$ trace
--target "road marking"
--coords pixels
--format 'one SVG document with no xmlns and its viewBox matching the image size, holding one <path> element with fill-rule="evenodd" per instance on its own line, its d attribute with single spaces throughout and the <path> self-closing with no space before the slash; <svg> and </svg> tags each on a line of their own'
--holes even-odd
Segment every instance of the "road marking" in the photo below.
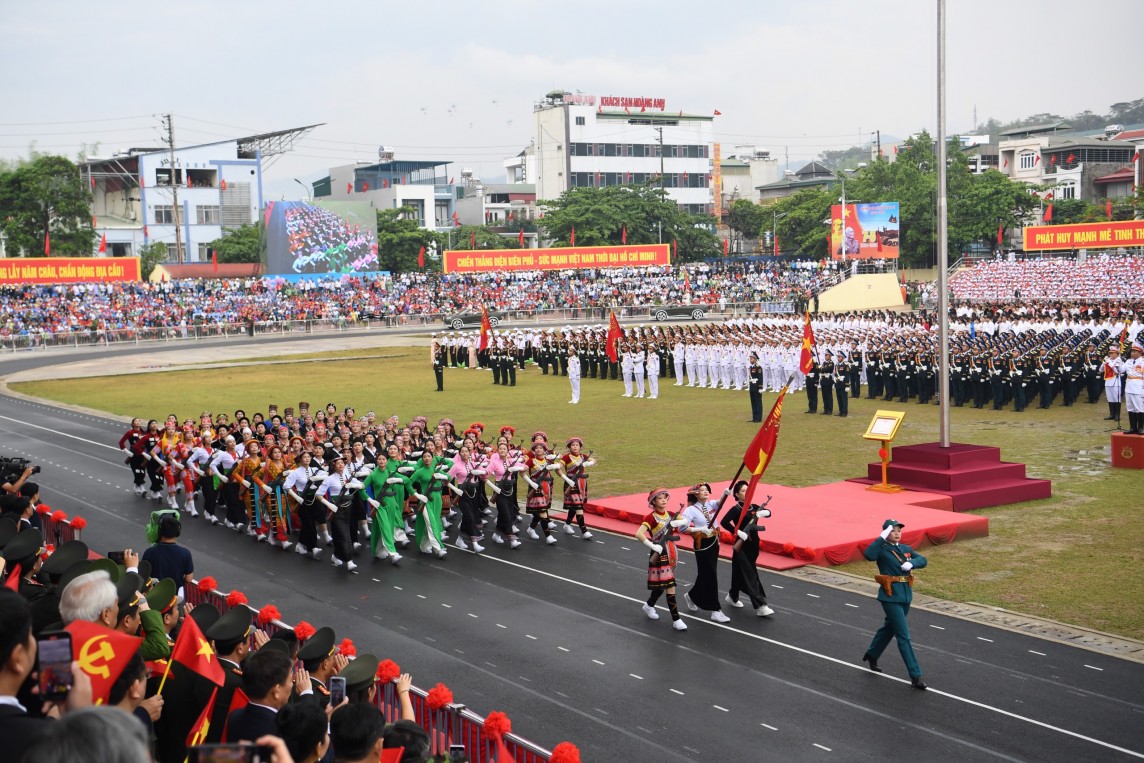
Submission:
<svg viewBox="0 0 1144 763">
<path fill-rule="evenodd" d="M 1144 754 L 1093 737 L 956 694 L 931 687 L 926 691 L 929 695 L 942 697 L 1073 738 L 1144 760 Z M 848 669 L 869 673 L 865 666 L 851 663 L 845 660 L 728 625 L 685 614 L 681 616 L 707 625 L 733 632 L 742 636 L 808 656 Z M 637 605 L 644 603 L 643 599 L 630 596 L 519 563 L 489 555 L 479 555 L 480 559 L 505 565 L 587 589 Z M 905 684 L 908 680 L 883 673 L 870 675 L 876 680 L 889 680 Z M 958 661 L 973 664 L 964 659 Z"/>
<path fill-rule="evenodd" d="M 1094 670 L 1098 671 L 1103 672 L 1103 668 L 1096 667 L 1091 665 L 1085 664 L 1084 667 Z"/>
<path fill-rule="evenodd" d="M 118 447 L 108 445 L 73 435 L 57 430 L 33 424 L 23 421 L 0 415 L 0 419 L 13 422 L 18 424 L 22 427 L 29 427 L 49 432 L 103 448 L 116 451 L 121 452 Z M 52 445 L 52 443 L 45 442 L 46 445 Z"/>
<path fill-rule="evenodd" d="M 859 608 L 858 605 L 856 605 L 849 603 L 845 603 L 845 606 L 853 608 Z"/>
<path fill-rule="evenodd" d="M 772 584 L 771 587 L 774 588 L 779 589 L 783 589 L 784 587 L 780 585 L 778 585 Z"/>
<path fill-rule="evenodd" d="M 634 678 L 638 680 L 644 680 L 643 677 L 633 673 L 628 674 Z"/>
<path fill-rule="evenodd" d="M 402 587 L 394 585 L 393 588 L 396 590 L 402 591 L 404 590 Z"/>
<path fill-rule="evenodd" d="M 602 709 L 598 708 L 594 708 L 595 711 L 604 715 L 608 715 L 610 714 L 606 711 Z"/>
<path fill-rule="evenodd" d="M 817 743 L 813 743 L 813 747 L 814 746 L 827 752 L 832 752 L 831 748 L 829 748 Z"/>
<path fill-rule="evenodd" d="M 490 662 L 486 661 L 483 663 L 495 669 L 497 668 L 497 666 Z"/>
<path fill-rule="evenodd" d="M 702 755 L 701 751 L 695 749 L 688 746 L 685 746 L 682 748 L 696 755 Z"/>
<path fill-rule="evenodd" d="M 778 729 L 777 728 L 765 723 L 760 723 L 761 726 L 773 731 L 777 731 Z"/>
<path fill-rule="evenodd" d="M 977 639 L 988 643 L 994 643 L 994 640 L 979 636 Z"/>
<path fill-rule="evenodd" d="M 537 640 L 537 637 L 529 634 L 526 634 L 526 638 L 533 640 Z"/>
<path fill-rule="evenodd" d="M 479 616 L 473 613 L 468 613 L 468 616 L 472 618 L 477 619 Z"/>
<path fill-rule="evenodd" d="M 811 593 L 809 593 L 805 594 L 809 597 L 816 598 L 821 598 L 819 595 Z"/>
<path fill-rule="evenodd" d="M 1040 656 L 1046 656 L 1046 654 L 1044 653 L 1033 650 L 1027 650 L 1031 653 Z"/>
<path fill-rule="evenodd" d="M 371 578 L 372 581 L 375 582 L 381 582 L 379 579 L 375 578 Z"/>
<path fill-rule="evenodd" d="M 681 696 L 684 696 L 684 692 L 677 690 L 678 689 L 671 688 L 670 690 L 671 692 Z"/>
<path fill-rule="evenodd" d="M 452 608 L 452 605 L 445 603 L 441 603 L 441 606 L 445 608 Z"/>
<path fill-rule="evenodd" d="M 571 651 L 565 647 L 559 646 L 558 645 L 557 649 L 567 653 Z"/>
<path fill-rule="evenodd" d="M 596 659 L 593 659 L 592 662 L 599 665 L 604 666 L 606 663 Z"/>
<path fill-rule="evenodd" d="M 729 710 L 728 709 L 718 705 L 713 705 L 713 708 L 725 712 L 729 712 Z"/>
<path fill-rule="evenodd" d="M 428 598 L 425 595 L 417 594 L 417 597 L 424 600 L 424 599 Z"/>
<path fill-rule="evenodd" d="M 945 628 L 941 626 L 930 624 L 929 627 L 940 630 L 945 630 Z"/>
<path fill-rule="evenodd" d="M 498 628 L 507 629 L 507 626 L 497 623 L 496 625 Z"/>
</svg>

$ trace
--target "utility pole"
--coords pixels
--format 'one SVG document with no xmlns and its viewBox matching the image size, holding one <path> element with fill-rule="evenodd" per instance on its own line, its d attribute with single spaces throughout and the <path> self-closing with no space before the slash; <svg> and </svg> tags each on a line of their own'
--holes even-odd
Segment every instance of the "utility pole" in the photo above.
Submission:
<svg viewBox="0 0 1144 763">
<path fill-rule="evenodd" d="M 882 154 L 880 138 L 880 129 L 876 131 L 877 155 L 881 159 Z"/>
<path fill-rule="evenodd" d="M 170 168 L 169 180 L 171 187 L 173 204 L 172 208 L 175 233 L 175 240 L 176 250 L 175 263 L 183 263 L 183 252 L 181 232 L 181 219 L 178 196 L 178 184 L 176 180 L 175 153 L 175 143 L 173 119 L 173 114 L 169 113 L 162 117 L 167 135 L 165 141 L 169 146 Z"/>
</svg>

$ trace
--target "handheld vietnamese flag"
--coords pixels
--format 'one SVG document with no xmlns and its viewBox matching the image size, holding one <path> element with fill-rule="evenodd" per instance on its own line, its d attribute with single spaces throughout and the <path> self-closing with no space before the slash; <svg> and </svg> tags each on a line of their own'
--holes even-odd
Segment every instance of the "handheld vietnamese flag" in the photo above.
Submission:
<svg viewBox="0 0 1144 763">
<path fill-rule="evenodd" d="M 95 705 L 102 705 L 107 703 L 110 690 L 142 643 L 142 639 L 112 630 L 93 622 L 76 620 L 64 628 L 72 635 L 73 653 L 78 667 L 89 676 L 92 688 L 92 698 Z"/>
<path fill-rule="evenodd" d="M 622 330 L 615 315 L 614 310 L 610 311 L 608 330 L 606 337 L 606 353 L 609 359 L 613 363 L 618 362 L 618 350 L 617 346 L 618 342 L 623 335 Z"/>
<path fill-rule="evenodd" d="M 235 687 L 227 712 L 226 716 L 229 721 L 230 714 L 245 707 L 250 704 L 250 700 L 247 694 L 240 688 Z M 220 741 L 225 744 L 228 740 L 227 735 L 228 726 L 224 724 Z"/>
<path fill-rule="evenodd" d="M 419 268 L 424 268 L 425 264 L 425 247 L 421 246 L 419 251 L 417 263 Z"/>
<path fill-rule="evenodd" d="M 491 329 L 491 324 L 488 313 L 487 307 L 482 307 L 482 315 L 480 327 L 480 336 L 478 350 L 482 351 L 486 350 L 489 344 Z"/>
<path fill-rule="evenodd" d="M 209 732 L 210 723 L 210 719 L 213 714 L 218 689 L 216 686 L 212 691 L 211 697 L 204 707 L 202 712 L 191 728 L 185 741 L 187 748 L 196 747 L 205 743 Z"/>
<path fill-rule="evenodd" d="M 801 373 L 805 374 L 809 373 L 812 367 L 812 349 L 815 345 L 815 340 L 810 318 L 809 313 L 805 311 L 802 343 L 801 347 L 800 364 L 799 368 Z"/>
<path fill-rule="evenodd" d="M 184 619 L 172 650 L 167 670 L 169 674 L 170 662 L 177 662 L 189 670 L 220 686 L 225 683 L 225 674 L 213 649 L 193 619 L 188 617 Z M 165 674 L 157 692 L 161 693 L 167 674 Z"/>
<path fill-rule="evenodd" d="M 101 254 L 105 254 L 107 250 L 107 246 L 106 233 L 102 233 L 99 245 L 98 252 Z"/>
</svg>

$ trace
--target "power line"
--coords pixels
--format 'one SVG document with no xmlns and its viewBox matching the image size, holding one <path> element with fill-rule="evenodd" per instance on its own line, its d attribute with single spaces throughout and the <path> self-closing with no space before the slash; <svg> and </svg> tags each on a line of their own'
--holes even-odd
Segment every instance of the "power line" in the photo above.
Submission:
<svg viewBox="0 0 1144 763">
<path fill-rule="evenodd" d="M 30 126 L 80 124 L 119 121 L 125 121 L 135 119 L 149 119 L 154 115 L 140 115 L 138 116 L 109 118 L 101 119 L 77 120 L 50 122 L 1 123 L 0 127 L 7 127 Z"/>
</svg>

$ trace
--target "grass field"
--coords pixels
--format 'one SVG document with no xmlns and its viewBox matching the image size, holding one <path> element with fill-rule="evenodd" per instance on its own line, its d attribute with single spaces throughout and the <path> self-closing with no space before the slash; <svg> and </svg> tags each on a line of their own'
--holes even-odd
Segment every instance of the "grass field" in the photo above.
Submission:
<svg viewBox="0 0 1144 763">
<path fill-rule="evenodd" d="M 659 400 L 622 399 L 622 382 L 583 379 L 581 405 L 571 406 L 568 380 L 542 375 L 531 365 L 513 389 L 492 385 L 489 371 L 447 369 L 444 393 L 436 393 L 425 348 L 382 347 L 372 351 L 349 351 L 354 356 L 377 354 L 379 359 L 337 360 L 12 384 L 15 391 L 127 416 L 162 419 L 169 413 L 195 418 L 201 410 L 263 412 L 269 402 L 290 407 L 305 399 L 317 408 L 329 402 L 404 420 L 421 413 L 432 422 L 448 415 L 462 428 L 477 420 L 494 430 L 506 423 L 516 427 L 519 439 L 540 428 L 561 444 L 569 435 L 581 436 L 600 462 L 593 476 L 596 495 L 636 492 L 662 483 L 671 486 L 730 478 L 757 425 L 750 423 L 747 393 L 679 388 L 666 379 Z M 953 600 L 978 602 L 1131 637 L 1144 639 L 1144 567 L 1140 545 L 1144 475 L 1108 466 L 1107 406 L 1103 403 L 1023 412 L 953 409 L 953 441 L 1001 446 L 1003 459 L 1027 463 L 1029 476 L 1053 480 L 1053 499 L 984 510 L 990 521 L 990 537 L 926 549 L 931 564 L 920 578 L 919 592 Z M 900 407 L 873 401 L 851 401 L 849 418 L 804 415 L 805 395 L 788 396 L 777 454 L 766 474 L 770 482 L 800 486 L 864 475 L 866 462 L 876 460 L 875 448 L 860 438 L 875 407 Z M 901 445 L 938 440 L 939 408 L 910 403 L 898 440 Z M 870 574 L 869 564 L 849 565 L 855 573 Z M 763 404 L 769 409 L 775 395 L 767 394 Z"/>
</svg>

